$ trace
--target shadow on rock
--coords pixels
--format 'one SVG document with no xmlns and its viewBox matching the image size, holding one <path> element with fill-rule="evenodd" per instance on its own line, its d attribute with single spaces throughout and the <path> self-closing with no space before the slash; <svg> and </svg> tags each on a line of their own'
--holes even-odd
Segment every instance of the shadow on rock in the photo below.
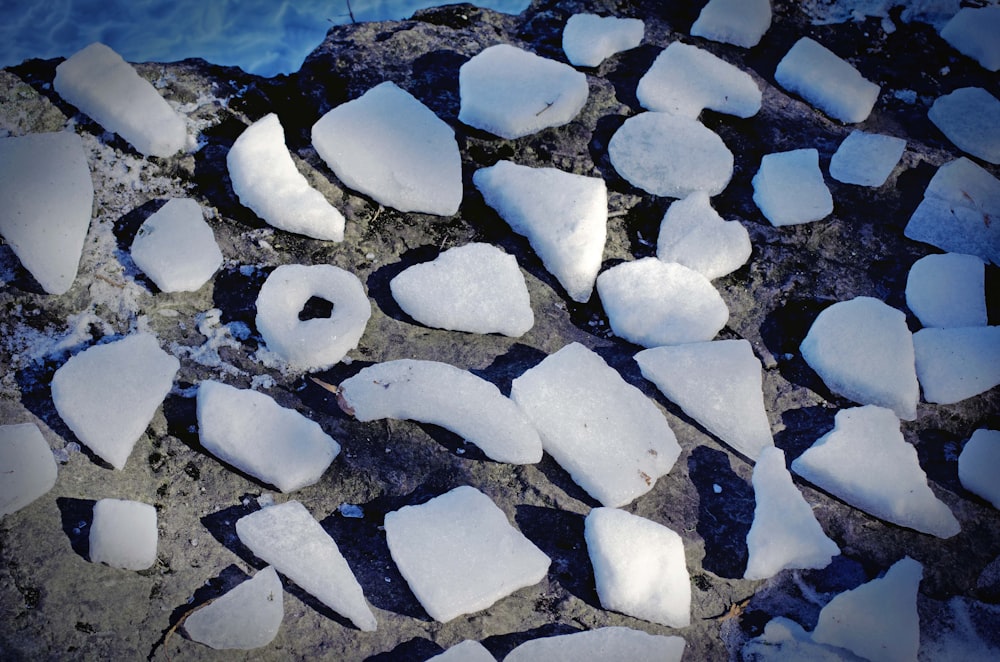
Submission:
<svg viewBox="0 0 1000 662">
<path fill-rule="evenodd" d="M 812 299 L 792 299 L 767 315 L 761 325 L 760 331 L 763 342 L 772 355 L 778 358 L 778 370 L 787 381 L 815 392 L 827 400 L 838 402 L 842 400 L 830 391 L 819 376 L 808 364 L 803 357 L 799 348 L 819 314 L 833 303 L 829 301 L 819 301 Z"/>
<path fill-rule="evenodd" d="M 494 384 L 505 396 L 509 397 L 513 380 L 520 376 L 529 369 L 534 367 L 546 358 L 547 354 L 533 347 L 520 343 L 514 343 L 505 354 L 497 356 L 489 366 L 480 370 L 470 370 L 476 375 Z"/>
<path fill-rule="evenodd" d="M 440 252 L 435 246 L 422 246 L 407 251 L 401 255 L 399 261 L 379 268 L 370 274 L 366 283 L 369 297 L 375 301 L 381 311 L 392 319 L 417 326 L 423 326 L 403 311 L 391 294 L 390 281 L 410 266 L 434 260 Z"/>
<path fill-rule="evenodd" d="M 83 558 L 89 560 L 89 537 L 93 519 L 93 510 L 96 500 L 57 497 L 56 501 L 61 515 L 61 525 L 69 540 L 73 551 Z"/>
<path fill-rule="evenodd" d="M 407 641 L 401 643 L 391 650 L 365 658 L 365 662 L 423 662 L 444 652 L 443 648 L 437 644 L 427 639 L 419 637 L 415 637 Z"/>
<path fill-rule="evenodd" d="M 584 536 L 585 520 L 581 515 L 557 509 L 526 505 L 517 505 L 515 520 L 521 532 L 547 555 L 552 561 L 548 574 L 570 593 L 594 608 L 602 609 L 593 578 L 593 574 Z"/>
<path fill-rule="evenodd" d="M 213 306 L 222 311 L 221 320 L 223 324 L 241 322 L 247 325 L 252 333 L 256 333 L 256 300 L 260 289 L 270 274 L 270 270 L 265 270 L 247 267 L 222 269 L 216 273 L 213 291 Z M 245 342 L 252 341 L 249 337 Z"/>
<path fill-rule="evenodd" d="M 481 642 L 498 660 L 502 660 L 515 648 L 521 644 L 534 639 L 577 633 L 579 630 L 565 624 L 554 623 L 544 625 L 540 627 L 525 631 L 488 637 Z"/>
<path fill-rule="evenodd" d="M 731 470 L 729 457 L 726 453 L 700 445 L 691 452 L 688 462 L 689 475 L 697 490 L 699 498 L 697 531 L 704 541 L 706 553 L 702 563 L 703 569 L 725 578 L 743 578 L 748 558 L 746 539 L 754 517 L 755 501 L 752 486 Z"/>
<path fill-rule="evenodd" d="M 781 413 L 781 417 L 784 429 L 778 432 L 774 436 L 775 445 L 785 452 L 786 464 L 799 457 L 821 437 L 833 429 L 836 410 L 818 406 L 787 410 Z"/>
</svg>

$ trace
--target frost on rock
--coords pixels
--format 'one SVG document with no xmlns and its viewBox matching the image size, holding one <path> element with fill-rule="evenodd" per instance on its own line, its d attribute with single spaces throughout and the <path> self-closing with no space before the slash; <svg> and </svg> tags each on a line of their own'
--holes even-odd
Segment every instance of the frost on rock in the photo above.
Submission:
<svg viewBox="0 0 1000 662">
<path fill-rule="evenodd" d="M 193 199 L 184 198 L 170 200 L 142 224 L 131 246 L 131 255 L 136 264 L 156 285 L 162 292 L 193 292 L 201 288 L 212 276 L 222 264 L 223 257 L 210 226 L 206 223 L 200 205 Z"/>
<path fill-rule="evenodd" d="M 1000 164 L 1000 100 L 981 87 L 964 87 L 956 90 L 935 100 L 927 114 L 930 119 L 955 146 L 972 155 L 993 164 Z"/>
<path fill-rule="evenodd" d="M 763 155 L 759 169 L 752 180 L 754 202 L 771 224 L 776 227 L 814 222 L 829 216 L 833 210 L 833 200 L 820 169 L 817 149 L 807 148 Z"/>
<path fill-rule="evenodd" d="M 770 447 L 762 450 L 757 458 L 752 477 L 756 505 L 753 522 L 747 537 L 749 556 L 744 579 L 763 579 L 771 577 L 785 569 L 824 569 L 840 551 L 839 546 L 824 533 L 811 508 L 795 485 L 785 463 L 784 451 L 775 447 Z"/>
<path fill-rule="evenodd" d="M 714 41 L 731 44 L 745 48 L 755 47 L 771 25 L 772 15 L 770 0 L 709 0 L 692 26 L 690 32 L 692 36 L 701 37 Z"/>
<path fill-rule="evenodd" d="M 635 48 L 641 43 L 644 33 L 644 24 L 642 20 L 631 18 L 605 17 L 587 13 L 581 13 L 570 16 L 565 25 L 562 35 L 562 46 L 568 60 L 572 65 L 580 67 L 597 67 L 607 58 L 619 52 Z"/>
<path fill-rule="evenodd" d="M 486 201 L 514 231 L 526 237 L 548 271 L 553 274 L 573 301 L 585 302 L 590 299 L 601 264 L 607 233 L 608 198 L 606 184 L 602 178 L 578 175 L 551 168 L 534 168 L 515 164 L 509 161 L 500 161 L 493 166 L 479 169 L 474 173 L 473 182 Z"/>
<path fill-rule="evenodd" d="M 143 570 L 152 566 L 156 561 L 158 537 L 156 509 L 151 505 L 134 501 L 105 498 L 97 501 L 93 508 L 93 519 L 89 536 L 89 560 L 94 563 L 104 563 L 115 568 L 131 570 Z"/>
<path fill-rule="evenodd" d="M 996 480 L 1000 472 L 1000 431 L 982 428 L 975 431 L 965 445 L 958 459 L 958 473 L 961 484 L 967 490 L 976 494 L 991 503 L 996 508 L 1000 509 L 1000 483 Z"/>
<path fill-rule="evenodd" d="M 757 84 L 749 74 L 706 50 L 676 40 L 660 53 L 649 69 L 638 82 L 636 94 L 641 105 L 648 110 L 666 112 L 695 119 L 706 109 L 743 118 L 754 116 L 761 108 L 762 94 Z"/>
<path fill-rule="evenodd" d="M 335 542 L 300 502 L 292 500 L 283 504 L 270 506 L 239 519 L 235 525 L 238 538 L 256 557 L 260 558 L 332 610 L 349 619 L 362 631 L 375 631 L 377 623 L 358 582 Z"/>
<path fill-rule="evenodd" d="M 316 483 L 340 451 L 340 445 L 322 430 L 318 424 L 292 409 L 282 407 L 270 397 L 257 391 L 240 389 L 207 379 L 198 385 L 197 412 L 200 443 L 211 453 L 226 463 L 287 493 Z"/>
<path fill-rule="evenodd" d="M 532 328 L 534 319 L 526 284 L 515 257 L 490 244 L 474 243 L 446 250 L 432 261 L 408 267 L 389 282 L 393 298 L 403 311 L 420 323 L 431 327 L 484 334 L 498 333 L 517 338 Z"/>
<path fill-rule="evenodd" d="M 691 589 L 682 539 L 676 532 L 651 520 L 614 508 L 601 507 L 592 509 L 585 520 L 585 536 L 588 552 L 594 571 L 596 587 L 603 608 L 675 628 L 682 628 L 690 625 Z"/>
<path fill-rule="evenodd" d="M 184 629 L 191 639 L 215 649 L 228 650 L 252 650 L 269 644 L 278 633 L 284 616 L 283 589 L 277 573 L 273 566 L 268 566 L 215 600 L 199 608 L 184 619 Z"/>
<path fill-rule="evenodd" d="M 340 105 L 327 112 L 312 126 L 312 142 L 316 150 L 341 182 L 350 188 L 370 196 L 377 202 L 404 212 L 420 212 L 450 217 L 458 211 L 463 195 L 460 154 L 453 130 L 418 99 L 391 82 L 384 82 L 372 88 L 360 97 Z"/>
<path fill-rule="evenodd" d="M 419 505 L 407 506 L 385 515 L 384 526 L 390 554 L 413 593 L 430 616 L 440 622 L 447 622 L 463 614 L 469 614 L 483 610 L 519 589 L 537 584 L 546 576 L 551 560 L 509 522 L 506 515 L 488 496 L 470 486 L 461 486 Z"/>
<path fill-rule="evenodd" d="M 800 346 L 803 357 L 831 391 L 861 404 L 873 404 L 892 409 L 902 420 L 915 420 L 919 394 L 914 355 L 914 343 L 903 313 L 872 297 L 858 297 L 849 301 L 837 302 L 820 313 Z"/>
<path fill-rule="evenodd" d="M 830 175 L 835 179 L 842 182 L 857 185 L 875 187 L 883 185 L 901 158 L 906 146 L 906 141 L 900 138 L 855 130 L 842 142 L 832 157 L 830 164 Z"/>
<path fill-rule="evenodd" d="M 925 401 L 940 404 L 952 404 L 982 393 L 1000 384 L 1000 326 L 979 326 L 956 328 L 925 328 L 913 334 L 916 370 Z"/>
<path fill-rule="evenodd" d="M 236 140 L 227 155 L 227 166 L 233 189 L 241 203 L 273 227 L 317 239 L 338 242 L 343 240 L 345 220 L 340 211 L 330 205 L 324 195 L 310 185 L 297 168 L 285 144 L 284 131 L 276 114 L 271 113 L 247 127 Z"/>
<path fill-rule="evenodd" d="M 36 424 L 32 423 L 0 425 L 0 475 L 4 476 L 0 484 L 0 518 L 20 510 L 48 492 L 54 486 L 57 476 L 57 465 L 51 449 Z"/>
<path fill-rule="evenodd" d="M 836 415 L 834 429 L 819 439 L 791 464 L 792 471 L 824 490 L 849 504 L 883 520 L 942 538 L 952 537 L 960 531 L 960 525 L 946 504 L 939 500 L 930 488 L 914 447 L 905 441 L 900 429 L 900 421 L 889 409 L 870 406 L 841 410 Z"/>
<path fill-rule="evenodd" d="M 428 659 L 426 662 L 496 662 L 496 658 L 491 654 L 487 648 L 477 641 L 473 640 L 464 640 L 442 653 Z"/>
<path fill-rule="evenodd" d="M 107 344 L 93 346 L 72 357 L 54 373 L 51 386 L 53 402 L 60 416 L 81 442 L 116 469 L 123 468 L 135 444 L 148 426 L 155 412 L 170 390 L 180 366 L 178 359 L 162 350 L 154 336 L 147 333 L 137 333 Z"/>
<path fill-rule="evenodd" d="M 718 292 L 702 274 L 677 263 L 668 263 L 654 257 L 647 257 L 617 265 L 601 273 L 597 280 L 597 288 L 612 329 L 616 335 L 630 342 L 647 347 L 652 347 L 712 340 L 729 320 L 728 308 Z"/>
<path fill-rule="evenodd" d="M 985 326 L 988 320 L 985 289 L 985 265 L 982 259 L 976 256 L 953 253 L 927 255 L 917 260 L 909 270 L 905 291 L 907 307 L 914 313 L 924 327 L 937 327 L 942 328 L 976 326 Z"/>
<path fill-rule="evenodd" d="M 47 293 L 63 295 L 71 286 L 75 278 L 91 219 L 94 189 L 81 138 L 73 132 L 66 131 L 0 138 L 0 229 L 0 233 L 23 265 Z"/>
<path fill-rule="evenodd" d="M 699 272 L 710 280 L 726 275 L 739 268 L 750 258 L 752 247 L 747 229 L 738 221 L 726 221 L 714 210 L 706 192 L 696 192 L 671 204 L 661 221 L 657 244 L 657 257 L 666 262 L 675 262 Z"/>
<path fill-rule="evenodd" d="M 577 343 L 570 343 L 512 381 L 511 397 L 534 424 L 541 436 L 543 447 L 587 493 L 606 506 L 619 507 L 650 491 L 658 478 L 670 471 L 680 453 L 680 447 L 665 417 L 655 404 L 638 389 L 628 383 L 596 353 Z"/>
<path fill-rule="evenodd" d="M 682 637 L 650 634 L 643 631 L 620 626 L 616 627 L 605 627 L 584 631 L 529 640 L 517 646 L 504 658 L 504 662 L 579 662 L 589 660 L 627 660 L 631 662 L 681 662 L 686 643 Z"/>
<path fill-rule="evenodd" d="M 1000 6 L 962 7 L 941 30 L 940 36 L 958 51 L 976 60 L 986 69 L 993 72 L 1000 70 L 1000 40 L 996 39 L 1000 31 Z"/>
<path fill-rule="evenodd" d="M 489 132 L 506 139 L 514 139 L 534 133 L 546 128 L 565 125 L 574 119 L 586 103 L 589 93 L 586 76 L 566 64 L 545 58 L 507 44 L 498 44 L 485 49 L 462 65 L 459 71 L 460 109 L 458 119 L 469 126 Z"/>
<path fill-rule="evenodd" d="M 846 123 L 862 122 L 869 116 L 878 98 L 880 86 L 867 80 L 850 64 L 822 45 L 805 36 L 796 42 L 779 63 L 775 72 L 775 79 L 783 88 L 798 95 L 830 117 Z"/>
<path fill-rule="evenodd" d="M 644 377 L 654 383 L 661 392 L 710 432 L 752 461 L 765 449 L 773 446 L 773 438 L 763 399 L 761 365 L 747 340 L 723 340 L 651 348 L 639 352 L 634 357 Z"/>
<path fill-rule="evenodd" d="M 151 83 L 141 77 L 132 66 L 108 46 L 94 42 L 57 65 L 53 86 L 61 97 L 97 122 L 107 130 L 118 134 L 145 156 L 169 157 L 186 147 L 189 141 L 185 121 L 156 90 Z"/>
<path fill-rule="evenodd" d="M 341 407 L 361 421 L 370 421 L 384 418 L 407 419 L 442 426 L 478 446 L 487 456 L 496 461 L 523 464 L 540 462 L 542 455 L 542 443 L 537 432 L 518 407 L 493 384 L 470 372 L 442 362 L 402 359 L 371 365 L 340 384 L 338 396 Z"/>
<path fill-rule="evenodd" d="M 683 198 L 697 191 L 703 191 L 712 197 L 725 189 L 733 175 L 734 157 L 720 137 L 695 119 L 661 112 L 644 112 L 627 119 L 611 138 L 608 148 L 610 160 L 616 171 L 629 183 L 653 195 L 678 198 Z"/>
</svg>

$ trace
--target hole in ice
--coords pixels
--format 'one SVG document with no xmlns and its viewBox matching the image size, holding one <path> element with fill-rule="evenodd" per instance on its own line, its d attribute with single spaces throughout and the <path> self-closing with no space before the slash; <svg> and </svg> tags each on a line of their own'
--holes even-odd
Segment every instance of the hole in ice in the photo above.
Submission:
<svg viewBox="0 0 1000 662">
<path fill-rule="evenodd" d="M 331 318 L 334 306 L 332 302 L 317 296 L 313 296 L 305 303 L 298 315 L 299 321 L 307 321 L 313 319 L 326 319 Z"/>
</svg>

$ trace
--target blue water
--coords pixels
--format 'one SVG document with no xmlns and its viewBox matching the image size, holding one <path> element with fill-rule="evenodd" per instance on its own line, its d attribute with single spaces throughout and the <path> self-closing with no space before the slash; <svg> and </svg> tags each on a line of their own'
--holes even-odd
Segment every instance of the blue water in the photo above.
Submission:
<svg viewBox="0 0 1000 662">
<path fill-rule="evenodd" d="M 0 67 L 17 64 L 29 58 L 66 57 L 94 41 L 104 42 L 131 62 L 167 62 L 198 56 L 216 64 L 241 66 L 246 71 L 266 76 L 296 71 L 310 51 L 320 44 L 331 25 L 351 22 L 346 0 L 0 0 Z M 458 0 L 350 0 L 350 8 L 356 21 L 395 20 L 407 18 L 417 9 L 452 3 Z M 508 13 L 521 13 L 531 0 L 476 0 L 473 4 Z"/>
</svg>

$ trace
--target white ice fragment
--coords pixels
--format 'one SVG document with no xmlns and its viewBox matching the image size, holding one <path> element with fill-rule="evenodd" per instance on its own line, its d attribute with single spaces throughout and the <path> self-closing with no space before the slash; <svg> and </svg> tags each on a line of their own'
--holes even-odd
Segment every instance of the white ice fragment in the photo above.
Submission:
<svg viewBox="0 0 1000 662">
<path fill-rule="evenodd" d="M 946 504 L 939 500 L 928 485 L 926 475 L 920 466 L 915 448 L 904 440 L 898 418 L 888 409 L 871 405 L 838 411 L 834 429 L 820 438 L 791 464 L 792 471 L 849 504 L 883 520 L 942 538 L 952 537 L 960 531 L 960 525 Z"/>
<path fill-rule="evenodd" d="M 830 165 L 830 175 L 835 179 L 845 183 L 873 187 L 882 186 L 901 158 L 906 146 L 906 140 L 882 134 L 867 133 L 860 130 L 854 130 L 840 145 L 832 157 Z"/>
<path fill-rule="evenodd" d="M 602 606 L 607 609 L 675 628 L 687 627 L 690 623 L 691 597 L 690 580 L 686 566 L 683 541 L 676 532 L 658 523 L 615 508 L 599 507 L 591 510 L 585 521 L 585 537 L 588 552 L 594 571 L 596 587 Z"/>
<path fill-rule="evenodd" d="M 498 44 L 485 49 L 461 66 L 459 72 L 460 104 L 459 120 L 468 125 L 508 139 L 514 139 L 534 133 L 546 128 L 565 125 L 576 117 L 586 102 L 589 92 L 586 76 L 566 64 L 542 57 L 507 44 Z"/>
<path fill-rule="evenodd" d="M 280 628 L 284 613 L 282 584 L 273 566 L 268 566 L 210 603 L 204 605 L 186 617 L 183 622 L 185 631 L 193 640 L 215 649 L 228 650 L 252 650 L 266 645 L 274 639 Z"/>
<path fill-rule="evenodd" d="M 250 209 L 270 225 L 279 229 L 318 239 L 340 242 L 344 235 L 345 219 L 339 210 L 330 205 L 322 193 L 312 187 L 297 168 L 285 143 L 284 132 L 277 114 L 271 113 L 251 124 L 236 140 L 227 155 L 227 166 L 233 189 L 242 204 Z"/>
<path fill-rule="evenodd" d="M 940 36 L 958 51 L 976 60 L 986 69 L 993 72 L 1000 70 L 1000 40 L 996 39 L 1000 31 L 1000 6 L 962 7 L 940 31 Z"/>
<path fill-rule="evenodd" d="M 198 386 L 197 415 L 200 441 L 204 448 L 226 463 L 287 493 L 316 483 L 340 451 L 340 445 L 316 423 L 294 410 L 282 407 L 270 397 L 257 391 L 240 389 L 207 379 Z"/>
<path fill-rule="evenodd" d="M 984 392 L 1000 384 L 1000 326 L 979 326 L 956 328 L 925 328 L 913 334 L 916 370 L 925 401 L 940 404 L 952 404 Z"/>
<path fill-rule="evenodd" d="M 426 662 L 496 662 L 496 658 L 491 654 L 487 648 L 477 641 L 473 640 L 464 640 L 440 654 L 426 660 Z"/>
<path fill-rule="evenodd" d="M 460 154 L 453 130 L 432 111 L 412 95 L 391 82 L 384 82 L 367 91 L 361 97 L 334 107 L 312 126 L 312 142 L 318 153 L 346 186 L 370 196 L 378 203 L 406 212 L 419 212 L 447 216 L 457 213 L 463 194 Z"/>
<path fill-rule="evenodd" d="M 742 659 L 758 662 L 786 662 L 790 660 L 807 660 L 811 662 L 864 662 L 864 659 L 856 656 L 846 649 L 821 644 L 813 640 L 811 634 L 803 629 L 801 625 L 785 617 L 777 617 L 770 620 L 765 626 L 763 634 L 748 641 L 741 650 Z"/>
<path fill-rule="evenodd" d="M 776 227 L 806 223 L 821 220 L 833 212 L 833 200 L 819 166 L 818 150 L 811 148 L 806 148 L 764 155 L 759 168 L 752 180 L 754 202 L 769 221 Z"/>
<path fill-rule="evenodd" d="M 156 561 L 158 535 L 156 509 L 151 505 L 135 501 L 106 498 L 97 501 L 93 508 L 93 519 L 89 535 L 89 559 L 95 563 L 104 563 L 112 567 L 130 570 L 143 570 L 152 566 Z"/>
<path fill-rule="evenodd" d="M 131 255 L 136 264 L 156 285 L 162 292 L 192 292 L 201 288 L 222 264 L 223 257 L 210 226 L 206 223 L 200 206 L 194 199 L 184 198 L 170 200 L 142 224 L 131 246 Z"/>
<path fill-rule="evenodd" d="M 772 18 L 772 13 L 770 0 L 709 0 L 691 27 L 690 35 L 747 48 L 757 45 L 770 26 Z"/>
<path fill-rule="evenodd" d="M 666 262 L 676 262 L 699 272 L 710 280 L 726 275 L 739 268 L 749 259 L 752 249 L 749 234 L 744 226 L 737 221 L 725 221 L 714 209 L 707 194 L 699 190 L 671 204 L 661 221 L 657 244 L 657 257 Z"/>
<path fill-rule="evenodd" d="M 654 383 L 661 392 L 710 432 L 753 461 L 765 449 L 773 446 L 773 438 L 763 399 L 761 365 L 747 340 L 722 340 L 650 348 L 639 352 L 634 357 L 644 377 Z"/>
<path fill-rule="evenodd" d="M 148 333 L 137 333 L 116 341 L 91 347 L 72 357 L 54 373 L 51 385 L 53 402 L 60 416 L 81 442 L 116 469 L 123 468 L 135 444 L 144 432 L 172 386 L 174 378 L 180 366 L 178 359 L 161 349 L 156 338 Z"/>
<path fill-rule="evenodd" d="M 761 109 L 762 94 L 759 87 L 750 75 L 708 51 L 675 40 L 661 52 L 648 70 L 639 80 L 636 92 L 640 104 L 648 110 L 672 113 L 696 119 L 706 109 L 743 118 L 751 117 Z"/>
<path fill-rule="evenodd" d="M 288 264 L 277 267 L 269 276 L 261 288 L 256 301 L 256 325 L 268 348 L 284 360 L 292 371 L 305 371 L 326 369 L 342 360 L 348 351 L 357 346 L 371 315 L 371 305 L 360 281 L 354 274 L 335 266 L 326 264 L 310 265 Z M 333 304 L 331 316 L 302 320 L 300 314 L 309 300 L 315 297 Z"/>
<path fill-rule="evenodd" d="M 880 86 L 867 80 L 850 64 L 822 45 L 807 37 L 803 37 L 796 42 L 779 63 L 775 72 L 775 80 L 785 89 L 796 94 L 831 117 L 846 123 L 862 122 L 869 116 L 879 95 Z"/>
<path fill-rule="evenodd" d="M 956 147 L 972 155 L 993 164 L 1000 164 L 1000 100 L 981 87 L 967 87 L 958 89 L 935 100 L 928 112 L 928 117 Z"/>
<path fill-rule="evenodd" d="M 470 372 L 442 362 L 405 359 L 371 365 L 340 384 L 338 397 L 341 407 L 361 421 L 370 421 L 385 418 L 408 419 L 442 426 L 476 445 L 492 460 L 521 464 L 539 462 L 542 457 L 542 443 L 537 432 L 515 404 L 501 393 L 495 385 Z"/>
<path fill-rule="evenodd" d="M 0 518 L 17 511 L 44 495 L 54 486 L 57 476 L 57 465 L 51 449 L 36 424 L 31 423 L 0 425 L 0 475 L 4 476 L 0 482 Z"/>
<path fill-rule="evenodd" d="M 681 662 L 686 642 L 680 636 L 653 635 L 642 631 L 624 627 L 602 627 L 597 629 L 529 640 L 516 647 L 504 658 L 504 662 L 577 662 L 623 660 L 631 662 Z"/>
<path fill-rule="evenodd" d="M 952 327 L 983 326 L 987 325 L 987 313 L 985 289 L 985 265 L 982 259 L 976 256 L 953 253 L 928 255 L 916 261 L 909 270 L 905 291 L 906 303 L 924 327 Z"/>
<path fill-rule="evenodd" d="M 651 490 L 656 480 L 670 471 L 680 453 L 680 447 L 665 417 L 655 404 L 638 389 L 627 382 L 596 353 L 577 343 L 572 342 L 513 380 L 510 396 L 535 424 L 541 436 L 543 447 L 571 476 L 575 482 L 605 506 L 620 507 Z"/>
<path fill-rule="evenodd" d="M 729 318 L 728 308 L 718 292 L 706 277 L 694 270 L 676 263 L 668 263 L 654 257 L 647 257 L 617 265 L 601 273 L 597 280 L 597 289 L 614 333 L 627 341 L 647 347 L 695 342 L 711 340 L 725 325 Z"/>
<path fill-rule="evenodd" d="M 632 18 L 604 17 L 587 13 L 579 13 L 570 16 L 565 25 L 562 35 L 562 46 L 568 60 L 572 65 L 580 67 L 597 67 L 607 58 L 619 52 L 637 47 L 641 43 L 644 33 L 644 21 Z"/>
<path fill-rule="evenodd" d="M 132 66 L 108 46 L 95 42 L 74 54 L 57 66 L 53 86 L 60 96 L 110 131 L 118 134 L 143 154 L 149 156 L 168 157 L 185 148 L 189 142 L 184 118 L 174 110 L 149 82 L 141 77 Z"/>
<path fill-rule="evenodd" d="M 840 551 L 839 546 L 824 533 L 811 508 L 795 485 L 785 463 L 785 456 L 782 450 L 772 446 L 762 450 L 757 458 L 752 477 L 756 505 L 753 522 L 747 537 L 749 556 L 744 579 L 763 579 L 771 577 L 785 569 L 818 569 L 826 567 Z"/>
<path fill-rule="evenodd" d="M 434 261 L 408 267 L 389 282 L 392 295 L 403 311 L 422 324 L 437 328 L 478 333 L 498 333 L 517 338 L 533 327 L 534 319 L 527 287 L 515 257 L 490 244 L 473 243 L 443 251 Z"/>
<path fill-rule="evenodd" d="M 831 391 L 861 404 L 873 404 L 892 409 L 902 420 L 915 420 L 919 392 L 915 364 L 912 334 L 909 330 L 903 313 L 872 297 L 858 297 L 848 301 L 838 302 L 820 312 L 800 346 L 803 357 Z"/>
<path fill-rule="evenodd" d="M 610 160 L 616 171 L 631 184 L 653 195 L 679 198 L 683 198 L 698 190 L 713 196 L 725 189 L 733 175 L 734 157 L 720 137 L 695 119 L 661 112 L 645 112 L 627 119 L 611 138 L 608 148 Z"/>
<path fill-rule="evenodd" d="M 1000 483 L 997 479 L 1000 474 L 1000 431 L 982 428 L 975 431 L 965 445 L 958 459 L 958 473 L 961 484 L 965 489 L 978 495 L 993 504 L 994 507 L 1000 509 Z"/>
<path fill-rule="evenodd" d="M 63 294 L 70 288 L 76 276 L 85 238 L 90 224 L 94 190 L 81 138 L 72 132 L 66 131 L 0 138 L 0 227 L 0 233 L 23 265 L 49 294 Z"/>
<path fill-rule="evenodd" d="M 554 275 L 574 301 L 585 302 L 591 297 L 595 280 L 600 269 L 607 232 L 607 188 L 603 178 L 578 175 L 551 168 L 534 168 L 515 164 L 509 161 L 500 161 L 493 166 L 476 170 L 472 180 L 488 204 L 519 234 L 526 236 L 548 271 Z"/>
<path fill-rule="evenodd" d="M 377 623 L 358 582 L 335 542 L 300 502 L 292 500 L 282 504 L 268 507 L 243 517 L 236 522 L 235 527 L 239 539 L 254 555 L 263 560 L 334 611 L 350 619 L 361 631 L 375 631 Z"/>
<path fill-rule="evenodd" d="M 385 515 L 384 526 L 390 554 L 413 593 L 430 616 L 440 622 L 447 622 L 461 615 L 483 610 L 517 590 L 540 582 L 546 575 L 551 560 L 508 521 L 506 514 L 486 495 L 470 486 L 461 486 L 419 505 L 407 506 Z"/>
</svg>

